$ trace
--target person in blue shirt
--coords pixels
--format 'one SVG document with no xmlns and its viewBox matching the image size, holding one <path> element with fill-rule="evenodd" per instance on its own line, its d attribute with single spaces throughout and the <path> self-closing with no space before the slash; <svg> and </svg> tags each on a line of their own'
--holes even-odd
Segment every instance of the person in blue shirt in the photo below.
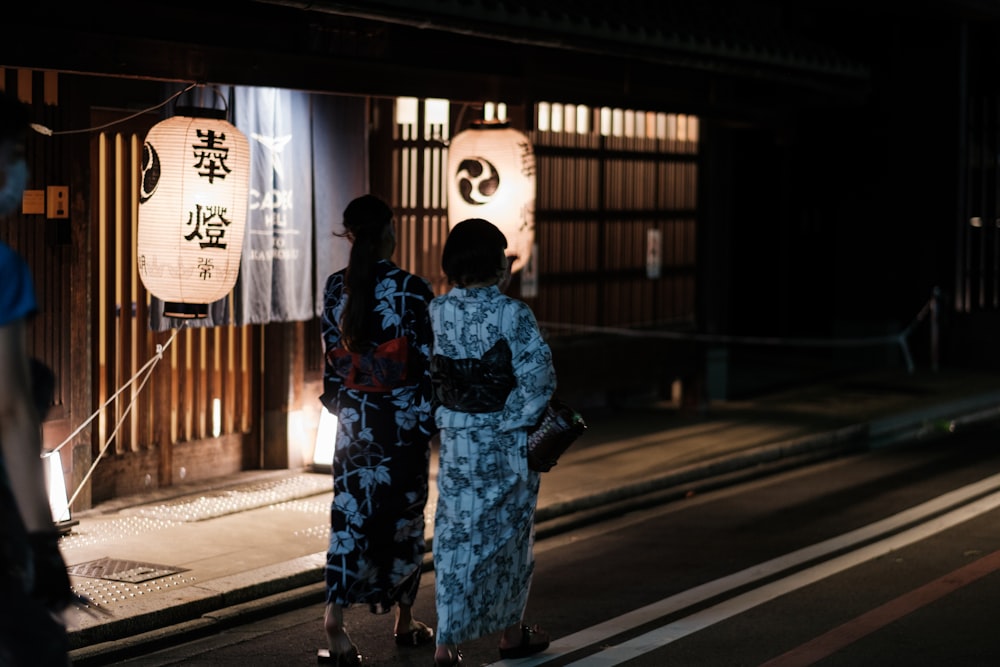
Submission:
<svg viewBox="0 0 1000 667">
<path fill-rule="evenodd" d="M 32 277 L 23 259 L 7 245 L 0 242 L 0 601 L 0 665 L 69 665 L 67 633 L 58 615 L 72 602 L 73 596 L 66 567 L 58 546 L 59 539 L 47 497 L 41 453 L 41 429 L 26 341 L 26 323 L 37 309 Z M 27 108 L 14 97 L 0 95 L 0 216 L 13 212 L 20 203 L 29 176 L 25 159 L 25 142 L 29 125 Z"/>
</svg>

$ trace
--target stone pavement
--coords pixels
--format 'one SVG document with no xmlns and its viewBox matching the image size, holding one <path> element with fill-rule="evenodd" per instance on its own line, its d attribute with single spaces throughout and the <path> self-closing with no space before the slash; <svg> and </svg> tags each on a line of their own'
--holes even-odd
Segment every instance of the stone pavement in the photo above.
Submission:
<svg viewBox="0 0 1000 667">
<path fill-rule="evenodd" d="M 78 664 L 101 664 L 133 651 L 189 633 L 214 631 L 281 607 L 323 602 L 322 576 L 332 493 L 328 472 L 282 470 L 253 472 L 119 500 L 73 515 L 78 522 L 61 543 L 75 590 L 100 605 L 100 609 L 71 610 L 68 615 L 73 660 Z M 902 370 L 851 376 L 745 401 L 712 402 L 696 415 L 683 414 L 673 402 L 637 401 L 633 407 L 583 410 L 589 430 L 542 479 L 536 530 L 540 537 L 647 504 L 666 501 L 822 459 L 944 434 L 964 425 L 1000 417 L 1000 377 L 993 373 L 951 370 L 906 372 Z M 436 457 L 432 457 L 432 477 L 427 532 L 432 547 Z"/>
</svg>

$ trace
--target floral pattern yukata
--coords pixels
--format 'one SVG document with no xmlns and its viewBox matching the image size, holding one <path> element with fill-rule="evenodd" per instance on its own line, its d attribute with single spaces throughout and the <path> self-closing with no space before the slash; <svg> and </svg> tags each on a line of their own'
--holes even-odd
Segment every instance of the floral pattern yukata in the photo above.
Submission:
<svg viewBox="0 0 1000 667">
<path fill-rule="evenodd" d="M 496 632 L 520 621 L 527 601 L 534 564 L 533 552 L 534 518 L 540 475 L 528 469 L 526 460 L 527 428 L 537 422 L 555 389 L 556 379 L 550 350 L 540 334 L 533 313 L 526 304 L 503 295 L 496 286 L 469 289 L 456 287 L 432 302 L 430 310 L 434 337 L 434 353 L 453 358 L 479 358 L 503 336 L 511 348 L 517 386 L 512 390 L 501 412 L 470 414 L 438 406 L 434 414 L 441 434 L 438 505 L 436 509 L 433 552 L 436 576 L 437 643 L 458 644 Z"/>
<path fill-rule="evenodd" d="M 386 259 L 376 263 L 375 307 L 371 338 L 375 345 L 403 336 L 407 339 L 411 365 L 419 381 L 381 393 L 348 388 L 327 360 L 324 372 L 324 406 L 339 417 L 333 465 L 334 498 L 331 508 L 331 530 L 325 572 L 328 602 L 344 607 L 357 603 L 368 604 L 373 613 L 385 613 L 396 603 L 412 605 L 418 589 L 425 544 L 425 511 L 429 471 L 429 438 L 437 431 L 433 423 L 428 364 L 431 334 L 427 308 L 434 294 L 425 280 L 402 270 Z M 341 337 L 339 324 L 346 301 L 344 270 L 327 278 L 322 330 L 326 351 L 339 348 Z"/>
</svg>

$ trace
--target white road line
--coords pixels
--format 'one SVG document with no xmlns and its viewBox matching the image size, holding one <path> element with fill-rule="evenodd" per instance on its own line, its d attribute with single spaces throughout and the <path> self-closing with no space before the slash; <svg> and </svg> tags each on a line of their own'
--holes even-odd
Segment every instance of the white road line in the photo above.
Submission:
<svg viewBox="0 0 1000 667">
<path fill-rule="evenodd" d="M 1000 473 L 943 495 L 877 522 L 701 585 L 559 639 L 554 640 L 545 653 L 515 661 L 498 661 L 487 667 L 533 667 L 556 659 L 567 654 L 602 642 L 614 636 L 727 592 L 808 562 L 924 520 L 928 517 L 966 503 L 972 498 L 1000 489 Z M 861 562 L 955 525 L 1000 505 L 1000 494 L 994 494 L 898 535 L 732 599 L 635 639 L 572 664 L 587 667 L 617 664 L 679 638 L 794 589 L 788 588 L 781 592 L 771 593 L 772 588 L 779 590 L 787 582 L 811 573 L 820 573 L 831 564 L 851 561 L 855 554 L 875 554 L 865 556 Z M 715 613 L 738 600 L 744 605 L 761 591 L 767 591 L 770 596 L 705 624 L 710 612 Z M 632 653 L 639 645 L 649 646 L 633 655 L 624 656 L 618 652 Z M 820 575 L 814 581 L 836 573 L 839 569 Z M 602 655 L 611 658 L 616 662 L 598 660 Z M 794 585 L 799 588 L 813 581 Z"/>
<path fill-rule="evenodd" d="M 644 654 L 786 594 L 913 543 L 964 522 L 1000 506 L 1000 493 L 996 493 L 891 537 L 812 567 L 738 596 L 596 654 L 569 664 L 579 667 L 592 667 L 616 665 Z"/>
</svg>

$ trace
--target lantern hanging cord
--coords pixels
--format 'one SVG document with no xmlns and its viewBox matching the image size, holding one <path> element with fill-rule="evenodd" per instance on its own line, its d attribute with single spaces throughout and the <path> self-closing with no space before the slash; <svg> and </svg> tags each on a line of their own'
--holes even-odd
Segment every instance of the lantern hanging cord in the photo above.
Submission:
<svg viewBox="0 0 1000 667">
<path fill-rule="evenodd" d="M 462 125 L 466 112 L 469 107 L 469 103 L 463 103 L 460 108 L 453 128 L 449 130 L 451 135 L 446 139 L 439 137 L 434 137 L 431 139 L 437 139 L 446 148 L 450 148 L 451 138 L 455 136 L 462 131 Z"/>
<path fill-rule="evenodd" d="M 91 476 L 103 456 L 115 438 L 124 421 L 128 417 L 137 398 L 144 388 L 156 365 L 163 357 L 165 351 L 171 345 L 178 334 L 187 325 L 183 322 L 180 328 L 176 328 L 166 343 L 157 345 L 156 354 L 140 368 L 132 378 L 121 387 L 97 410 L 58 446 L 42 455 L 43 457 L 52 455 L 58 452 L 71 441 L 89 424 L 127 389 L 141 377 L 141 381 L 131 400 L 125 408 L 113 431 L 102 446 L 96 458 L 67 503 L 67 507 L 71 507 Z"/>
<path fill-rule="evenodd" d="M 229 101 L 225 95 L 223 95 L 221 91 L 215 86 L 211 86 L 212 90 L 215 92 L 216 96 L 220 98 L 224 106 L 225 110 L 228 116 L 229 108 Z M 180 95 L 191 89 L 190 87 L 186 91 L 181 91 Z"/>
<path fill-rule="evenodd" d="M 98 126 L 84 129 L 72 130 L 54 131 L 43 125 L 36 123 L 31 123 L 30 127 L 37 132 L 45 136 L 54 136 L 85 133 L 99 131 L 115 125 L 123 123 L 147 113 L 161 108 L 182 95 L 203 84 L 193 83 L 182 90 L 175 93 L 162 102 L 152 107 L 137 112 L 124 118 L 120 119 Z"/>
</svg>

